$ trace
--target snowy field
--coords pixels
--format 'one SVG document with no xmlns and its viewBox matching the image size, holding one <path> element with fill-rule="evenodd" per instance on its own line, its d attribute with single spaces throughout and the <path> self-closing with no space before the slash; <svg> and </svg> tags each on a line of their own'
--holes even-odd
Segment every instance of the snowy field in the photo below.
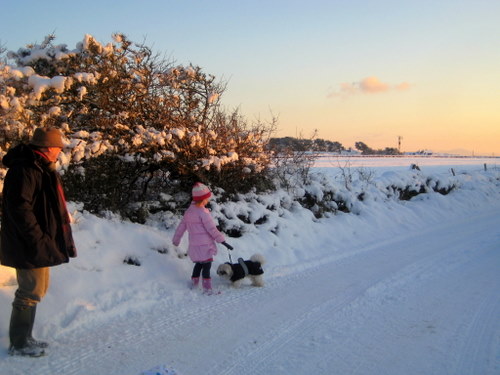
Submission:
<svg viewBox="0 0 500 375">
<path fill-rule="evenodd" d="M 429 172 L 436 173 L 440 172 L 444 173 L 449 172 L 453 168 L 455 172 L 476 171 L 484 168 L 485 163 L 487 168 L 496 168 L 500 167 L 500 158 L 490 157 L 465 157 L 443 156 L 438 157 L 422 156 L 404 156 L 372 157 L 356 156 L 352 157 L 323 154 L 316 160 L 315 167 L 321 169 L 343 168 L 348 167 L 355 169 L 360 168 L 373 171 L 379 174 L 388 171 L 402 171 L 407 170 L 409 166 L 416 165 L 423 170 Z"/>
<path fill-rule="evenodd" d="M 78 210 L 78 204 L 72 203 L 71 208 L 75 221 L 73 228 L 79 256 L 68 264 L 52 268 L 52 283 L 48 294 L 39 306 L 34 335 L 51 343 L 46 357 L 34 359 L 7 356 L 8 328 L 12 297 L 16 288 L 12 270 L 0 266 L 0 375 L 137 375 L 142 374 L 213 375 L 276 374 L 299 375 L 500 375 L 500 172 L 497 159 L 405 158 L 321 158 L 314 167 L 340 186 L 347 170 L 369 172 L 372 189 L 363 202 L 357 202 L 356 213 L 342 213 L 317 220 L 309 211 L 296 206 L 273 217 L 264 225 L 256 225 L 241 237 L 226 240 L 235 247 L 231 258 L 248 258 L 256 251 L 266 256 L 264 288 L 255 288 L 246 283 L 239 289 L 231 288 L 215 274 L 216 265 L 228 261 L 228 251 L 221 246 L 212 269 L 214 285 L 222 294 L 208 296 L 186 287 L 193 265 L 183 255 L 187 243 L 183 242 L 177 250 L 171 243 L 174 226 L 155 223 L 145 226 L 123 222 L 112 218 L 105 220 Z M 409 164 L 418 164 L 422 174 L 455 183 L 459 187 L 446 196 L 435 193 L 421 194 L 408 201 L 385 199 L 374 187 L 391 180 L 412 180 Z M 123 262 L 127 256 L 139 260 L 142 266 L 129 265 Z M 283 199 L 283 194 L 264 198 L 269 201 Z"/>
</svg>

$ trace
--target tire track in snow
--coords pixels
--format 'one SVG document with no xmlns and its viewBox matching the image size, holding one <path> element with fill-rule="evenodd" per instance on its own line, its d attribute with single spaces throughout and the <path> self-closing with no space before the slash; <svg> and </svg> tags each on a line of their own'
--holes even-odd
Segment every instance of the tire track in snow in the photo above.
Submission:
<svg viewBox="0 0 500 375">
<path fill-rule="evenodd" d="M 456 368 L 452 372 L 466 375 L 473 375 L 481 373 L 493 374 L 500 373 L 500 326 L 497 321 L 500 316 L 500 300 L 498 297 L 498 289 L 492 288 L 488 289 L 484 288 L 485 291 L 480 300 L 476 305 L 475 312 L 471 320 L 466 322 L 466 326 L 464 330 L 463 344 L 458 351 L 458 359 Z M 497 257 L 493 257 L 488 261 L 488 265 L 476 271 L 484 279 L 483 284 L 490 285 L 495 283 L 495 276 L 500 268 L 500 263 Z M 490 253 L 495 254 L 499 249 L 490 248 Z M 489 278 L 486 271 L 491 268 Z M 469 277 L 466 273 L 463 277 Z"/>
<path fill-rule="evenodd" d="M 498 321 L 500 314 L 500 304 L 498 301 L 498 293 L 492 293 L 484 297 L 470 326 L 467 331 L 467 337 L 466 342 L 461 352 L 460 359 L 456 373 L 464 375 L 475 375 L 480 373 L 484 373 L 492 374 L 500 372 L 500 337 L 499 332 L 492 331 L 490 327 L 498 326 Z M 485 362 L 487 368 L 485 373 L 485 368 Z"/>
<path fill-rule="evenodd" d="M 477 229 L 464 230 L 459 238 L 448 238 L 446 242 L 451 246 L 444 248 L 438 248 L 432 246 L 432 235 L 428 242 L 420 240 L 417 244 L 428 246 L 422 252 L 421 245 L 412 250 L 417 257 L 405 264 L 400 264 L 385 275 L 383 271 L 364 280 L 364 285 L 358 287 L 344 295 L 338 294 L 332 298 L 317 305 L 312 309 L 291 321 L 286 322 L 270 332 L 264 345 L 252 350 L 248 347 L 243 347 L 234 352 L 234 357 L 245 360 L 226 361 L 214 369 L 210 374 L 238 374 L 267 373 L 271 370 L 273 374 L 286 373 L 286 368 L 296 369 L 297 374 L 305 373 L 292 364 L 288 363 L 288 367 L 281 368 L 273 364 L 273 358 L 283 358 L 283 351 L 288 353 L 290 363 L 300 354 L 300 350 L 293 351 L 286 348 L 295 342 L 295 348 L 300 348 L 308 334 L 322 327 L 317 322 L 328 322 L 328 317 L 334 313 L 348 307 L 356 311 L 356 302 L 361 299 L 361 304 L 366 304 L 366 297 L 377 303 L 383 303 L 383 299 L 410 284 L 418 284 L 427 283 L 437 278 L 445 278 L 453 272 L 460 272 L 462 267 L 478 254 L 466 253 L 461 246 L 468 246 L 467 237 Z M 362 348 L 366 352 L 356 359 L 357 367 L 351 366 L 348 372 L 334 372 L 342 374 L 370 373 L 370 359 L 384 354 L 379 346 L 375 346 Z M 336 355 L 321 350 L 321 356 L 314 369 L 308 368 L 308 372 L 331 374 L 333 370 L 327 366 L 321 367 L 321 363 L 327 364 L 332 362 Z M 432 334 L 436 329 L 428 322 L 427 328 L 415 326 L 415 333 L 423 329 Z M 481 320 L 484 324 L 485 330 L 490 329 L 494 323 L 491 319 Z M 422 235 L 435 233 L 446 228 L 446 225 L 431 229 Z M 490 316 L 498 316 L 493 312 L 484 314 Z M 482 341 L 482 335 L 478 335 L 476 341 Z M 409 243 L 412 238 L 406 238 L 404 242 Z M 354 340 L 350 339 L 349 345 L 354 345 Z M 335 330 L 335 323 L 329 329 Z M 398 246 L 397 241 L 390 246 Z M 378 329 L 385 330 L 383 325 Z M 491 295 L 485 299 L 490 301 Z M 441 236 L 447 236 L 445 231 Z M 340 357 L 337 362 L 342 362 Z"/>
<path fill-rule="evenodd" d="M 225 289 L 222 295 L 207 296 L 201 295 L 201 291 L 187 291 L 187 298 L 192 300 L 192 304 L 181 303 L 182 309 L 177 309 L 175 302 L 165 302 L 159 301 L 154 307 L 133 313 L 127 312 L 126 316 L 117 316 L 98 326 L 93 323 L 89 332 L 83 323 L 76 330 L 69 331 L 59 337 L 51 349 L 49 356 L 40 359 L 37 374 L 44 375 L 55 375 L 104 374 L 117 372 L 115 367 L 123 366 L 123 362 L 132 361 L 131 366 L 137 367 L 139 371 L 147 367 L 134 365 L 141 362 L 137 358 L 131 357 L 129 352 L 121 348 L 138 347 L 138 352 L 133 355 L 149 350 L 152 341 L 156 341 L 158 345 L 165 345 L 167 354 L 171 348 L 189 340 L 196 341 L 197 327 L 205 325 L 214 325 L 227 312 L 240 310 L 241 305 L 254 305 L 256 299 L 263 289 L 245 287 L 240 290 Z M 123 352 L 123 359 L 121 363 L 115 363 L 109 359 L 111 353 L 114 358 L 119 351 Z M 165 311 L 164 315 L 158 314 L 158 310 Z M 95 341 L 96 337 L 100 337 L 100 341 Z M 80 366 L 74 364 L 86 364 Z"/>
<path fill-rule="evenodd" d="M 310 339 L 311 333 L 321 324 L 317 322 L 328 322 L 330 317 L 339 311 L 348 307 L 357 300 L 364 297 L 368 290 L 379 284 L 383 284 L 392 278 L 393 274 L 399 272 L 401 264 L 389 263 L 388 268 L 380 269 L 368 275 L 360 282 L 352 285 L 347 284 L 342 280 L 349 280 L 349 275 L 356 271 L 359 262 L 366 263 L 366 258 L 375 255 L 376 251 L 368 254 L 361 253 L 356 256 L 344 259 L 338 264 L 325 264 L 307 271 L 308 277 L 297 280 L 291 287 L 295 289 L 299 298 L 304 298 L 308 293 L 312 293 L 309 299 L 305 299 L 304 303 L 312 305 L 309 309 L 292 319 L 285 320 L 272 329 L 260 340 L 264 343 L 254 348 L 250 344 L 237 349 L 229 356 L 236 359 L 231 362 L 227 360 L 212 370 L 209 374 L 236 374 L 269 373 L 269 367 L 272 366 L 273 358 L 280 357 L 276 353 L 284 350 L 294 342 L 301 346 L 305 338 Z M 435 258 L 441 255 L 433 253 L 429 258 L 415 263 L 423 263 L 413 272 L 420 273 L 433 266 Z M 319 283 L 325 285 L 332 281 L 338 283 L 332 290 L 313 290 L 318 283 L 318 274 L 324 280 Z M 334 357 L 334 353 L 322 353 L 322 360 L 327 363 Z M 273 374 L 281 373 L 280 367 L 271 369 Z M 297 354 L 290 353 L 289 359 L 292 363 L 295 359 Z M 331 269 L 337 269 L 335 278 L 331 278 Z M 387 258 L 393 251 L 388 251 Z M 329 296 L 325 300 L 324 296 Z M 246 358 L 242 362 L 241 358 Z M 327 368 L 325 373 L 329 373 Z"/>
<path fill-rule="evenodd" d="M 356 298 L 361 292 L 350 292 L 351 288 L 346 288 L 343 297 L 339 294 L 329 298 L 323 302 L 316 301 L 313 305 L 309 307 L 292 319 L 286 319 L 270 327 L 267 327 L 265 331 L 259 333 L 258 338 L 254 341 L 248 340 L 242 345 L 233 349 L 226 357 L 227 358 L 213 368 L 207 373 L 212 375 L 238 374 L 271 373 L 265 364 L 274 357 L 276 352 L 280 350 L 289 342 L 303 335 L 303 333 L 308 327 L 308 322 L 313 322 L 313 324 L 322 317 L 344 306 Z M 288 280 L 287 285 L 270 285 L 271 288 L 290 288 L 290 280 Z M 308 279 L 312 279 L 315 275 L 309 275 Z M 292 283 L 291 287 L 297 286 Z M 306 281 L 303 277 L 301 281 Z M 273 295 L 279 294 L 274 292 Z"/>
</svg>

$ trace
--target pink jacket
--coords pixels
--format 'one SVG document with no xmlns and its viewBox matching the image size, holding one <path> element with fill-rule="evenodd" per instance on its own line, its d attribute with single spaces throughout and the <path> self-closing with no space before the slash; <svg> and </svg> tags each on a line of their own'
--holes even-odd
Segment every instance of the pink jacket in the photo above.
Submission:
<svg viewBox="0 0 500 375">
<path fill-rule="evenodd" d="M 208 260 L 217 254 L 217 248 L 215 242 L 221 242 L 225 241 L 224 235 L 217 229 L 208 209 L 204 207 L 198 207 L 193 203 L 186 211 L 182 219 L 175 232 L 172 242 L 175 246 L 178 246 L 182 237 L 187 229 L 189 237 L 188 255 L 193 262 L 200 262 Z"/>
</svg>

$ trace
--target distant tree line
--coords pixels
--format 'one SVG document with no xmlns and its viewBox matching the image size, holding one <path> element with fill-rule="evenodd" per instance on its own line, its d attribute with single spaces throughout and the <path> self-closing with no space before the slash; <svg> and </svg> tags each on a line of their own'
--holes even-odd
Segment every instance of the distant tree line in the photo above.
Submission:
<svg viewBox="0 0 500 375">
<path fill-rule="evenodd" d="M 290 137 L 283 137 L 281 138 L 271 138 L 269 142 L 269 147 L 274 150 L 291 150 L 299 152 L 309 151 L 316 152 L 335 152 L 339 153 L 347 149 L 339 142 L 320 139 L 305 139 Z M 355 142 L 355 149 L 361 152 L 362 155 L 399 155 L 402 153 L 396 148 L 387 147 L 384 149 L 373 149 L 362 142 Z"/>
<path fill-rule="evenodd" d="M 269 148 L 276 150 L 285 150 L 285 149 L 302 152 L 305 151 L 328 152 L 341 152 L 345 149 L 341 143 L 322 139 L 305 139 L 290 137 L 284 137 L 280 138 L 271 138 L 269 142 Z"/>
<path fill-rule="evenodd" d="M 365 143 L 361 142 L 356 142 L 355 144 L 355 148 L 360 151 L 363 155 L 400 155 L 401 153 L 397 148 L 393 148 L 387 147 L 385 149 L 381 149 L 375 150 L 367 146 Z"/>
</svg>

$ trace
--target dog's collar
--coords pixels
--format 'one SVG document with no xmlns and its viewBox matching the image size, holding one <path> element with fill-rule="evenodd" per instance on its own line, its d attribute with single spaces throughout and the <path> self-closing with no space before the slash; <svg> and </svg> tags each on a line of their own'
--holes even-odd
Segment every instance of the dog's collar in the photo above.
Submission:
<svg viewBox="0 0 500 375">
<path fill-rule="evenodd" d="M 245 275 L 246 277 L 249 273 L 249 271 L 247 265 L 245 263 L 243 258 L 238 258 L 238 262 L 241 266 L 243 269 Z"/>
</svg>

